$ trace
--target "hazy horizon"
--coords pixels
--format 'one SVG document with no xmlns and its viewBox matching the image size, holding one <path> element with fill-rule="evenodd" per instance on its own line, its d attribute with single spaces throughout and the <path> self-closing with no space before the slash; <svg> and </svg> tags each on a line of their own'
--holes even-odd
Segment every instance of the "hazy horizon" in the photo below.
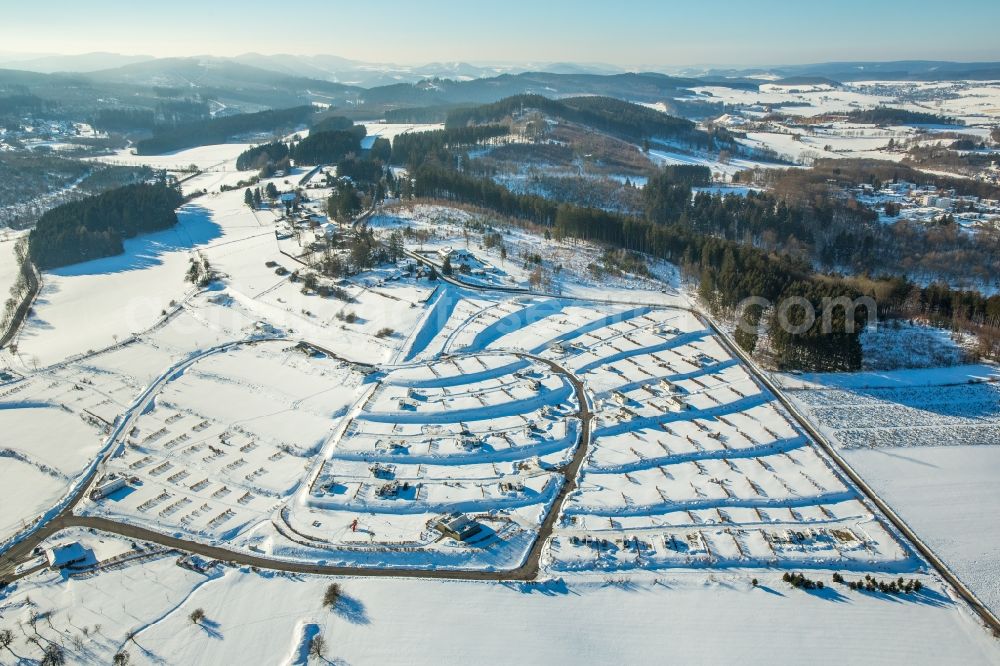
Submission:
<svg viewBox="0 0 1000 666">
<path fill-rule="evenodd" d="M 835 14 L 813 7 L 772 0 L 755 3 L 717 2 L 709 14 L 697 6 L 639 2 L 625 8 L 604 3 L 555 1 L 544 5 L 513 0 L 497 11 L 441 0 L 423 2 L 415 12 L 411 3 L 384 2 L 377 8 L 305 1 L 288 13 L 261 1 L 203 3 L 181 0 L 171 4 L 136 7 L 119 0 L 84 7 L 66 0 L 48 2 L 42 25 L 36 7 L 23 2 L 6 9 L 1 34 L 4 55 L 82 55 L 97 52 L 158 57 L 212 56 L 229 57 L 245 54 L 331 55 L 366 62 L 420 65 L 435 62 L 609 64 L 620 68 L 745 67 L 843 61 L 934 60 L 969 61 L 1000 60 L 1000 45 L 992 28 L 1000 21 L 1000 4 L 974 0 L 957 0 L 948 6 L 946 19 L 961 28 L 943 31 L 940 5 L 921 0 L 909 4 L 905 10 L 852 0 L 841 2 Z"/>
</svg>

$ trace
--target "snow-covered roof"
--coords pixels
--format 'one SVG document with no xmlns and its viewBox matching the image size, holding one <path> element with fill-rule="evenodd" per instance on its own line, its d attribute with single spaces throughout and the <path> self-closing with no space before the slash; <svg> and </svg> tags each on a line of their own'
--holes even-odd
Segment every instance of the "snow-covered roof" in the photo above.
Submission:
<svg viewBox="0 0 1000 666">
<path fill-rule="evenodd" d="M 64 567 L 73 564 L 84 562 L 93 558 L 93 552 L 78 542 L 63 543 L 46 549 L 45 552 L 46 559 L 51 567 Z"/>
</svg>

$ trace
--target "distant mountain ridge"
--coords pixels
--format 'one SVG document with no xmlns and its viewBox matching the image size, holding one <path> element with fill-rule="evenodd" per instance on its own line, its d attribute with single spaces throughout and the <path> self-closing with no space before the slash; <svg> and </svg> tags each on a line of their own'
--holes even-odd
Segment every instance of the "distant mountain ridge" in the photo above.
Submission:
<svg viewBox="0 0 1000 666">
<path fill-rule="evenodd" d="M 537 62 L 478 64 L 461 61 L 428 63 L 421 65 L 405 65 L 357 60 L 331 54 L 311 55 L 245 53 L 233 57 L 199 56 L 166 58 L 99 52 L 76 55 L 0 53 L 0 67 L 42 73 L 92 73 L 146 63 L 151 69 L 174 62 L 194 60 L 248 66 L 288 76 L 368 89 L 397 84 L 414 84 L 429 79 L 448 79 L 459 82 L 538 72 L 574 75 L 605 75 L 624 74 L 635 70 L 605 63 Z M 875 79 L 887 80 L 1000 79 L 1000 62 L 963 62 L 920 60 L 848 62 L 850 61 L 758 67 L 642 68 L 648 71 L 662 73 L 668 70 L 683 78 L 754 79 L 800 79 L 806 77 L 820 77 L 842 82 Z"/>
<path fill-rule="evenodd" d="M 869 80 L 935 81 L 946 80 L 1000 80 L 1000 62 L 967 62 L 907 60 L 903 61 L 881 61 L 836 62 L 751 68 L 727 68 L 686 69 L 681 72 L 691 76 L 745 77 L 771 77 L 781 79 L 808 77 L 821 77 L 841 82 Z"/>
<path fill-rule="evenodd" d="M 43 98 L 58 97 L 69 82 L 79 91 L 106 87 L 118 91 L 115 96 L 122 100 L 122 87 L 150 90 L 172 90 L 174 95 L 201 95 L 235 107 L 277 108 L 311 102 L 323 103 L 360 114 L 368 110 L 378 114 L 393 108 L 487 103 L 518 94 L 538 94 L 550 97 L 600 95 L 653 103 L 671 99 L 693 87 L 712 84 L 740 88 L 755 89 L 759 82 L 739 79 L 702 79 L 670 76 L 654 72 L 632 73 L 559 73 L 540 71 L 501 74 L 488 77 L 475 77 L 459 62 L 451 66 L 454 71 L 464 71 L 470 75 L 450 77 L 423 77 L 414 82 L 401 81 L 369 88 L 321 79 L 314 69 L 299 68 L 295 61 L 285 61 L 284 70 L 267 69 L 227 58 L 193 57 L 153 59 L 86 73 L 42 74 L 17 70 L 0 70 L 0 89 L 5 82 L 26 86 Z"/>
<path fill-rule="evenodd" d="M 7 68 L 40 73 L 49 73 L 66 72 L 85 73 L 153 60 L 154 56 L 142 55 L 126 55 L 104 52 L 93 52 L 79 55 L 68 55 L 48 54 L 28 57 L 27 55 L 0 54 L 0 68 Z"/>
<path fill-rule="evenodd" d="M 382 118 L 387 113 L 418 108 L 439 110 L 412 116 L 441 119 L 450 108 L 491 103 L 514 95 L 534 94 L 557 98 L 597 95 L 659 106 L 669 114 L 696 120 L 720 114 L 720 103 L 711 97 L 691 93 L 695 87 L 718 86 L 754 91 L 767 82 L 801 85 L 825 84 L 836 86 L 845 81 L 868 79 L 885 80 L 1000 79 L 1000 63 L 948 63 L 933 61 L 905 61 L 878 63 L 831 63 L 768 68 L 684 70 L 683 75 L 670 75 L 654 71 L 622 72 L 598 63 L 557 63 L 522 72 L 523 65 L 479 66 L 461 62 L 433 63 L 424 66 L 378 69 L 384 66 L 333 56 L 309 56 L 245 54 L 235 58 L 207 56 L 147 59 L 143 56 L 127 56 L 124 65 L 116 54 L 89 54 L 79 57 L 85 67 L 113 61 L 115 66 L 91 71 L 43 73 L 23 69 L 32 63 L 19 60 L 10 68 L 0 67 L 0 95 L 33 95 L 65 113 L 92 114 L 107 108 L 157 109 L 167 100 L 197 99 L 211 104 L 212 115 L 227 115 L 311 104 L 336 108 L 338 113 L 356 119 Z M 64 62 L 55 56 L 45 56 L 48 68 Z"/>
</svg>

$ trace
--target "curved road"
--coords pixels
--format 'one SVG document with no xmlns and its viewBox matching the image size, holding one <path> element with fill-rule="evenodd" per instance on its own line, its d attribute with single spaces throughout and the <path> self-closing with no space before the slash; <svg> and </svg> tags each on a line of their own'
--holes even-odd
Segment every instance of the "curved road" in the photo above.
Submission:
<svg viewBox="0 0 1000 666">
<path fill-rule="evenodd" d="M 996 635 L 1000 637 L 1000 619 L 987 607 L 980 600 L 909 526 L 847 462 L 825 436 L 798 409 L 783 391 L 731 337 L 707 314 L 693 307 L 683 305 L 655 306 L 669 307 L 688 311 L 706 323 L 734 358 L 739 358 L 749 373 L 776 398 L 804 431 L 808 433 L 846 477 L 850 479 L 872 506 L 876 507 L 899 533 L 937 572 L 971 608 Z M 651 305 L 648 303 L 597 299 L 547 294 L 517 287 L 487 287 L 466 283 L 452 276 L 445 276 L 440 272 L 441 266 L 423 255 L 407 250 L 406 254 L 417 261 L 436 268 L 442 280 L 459 287 L 479 291 L 495 291 L 590 302 L 602 302 L 613 304 Z"/>
<path fill-rule="evenodd" d="M 215 559 L 242 565 L 296 573 L 331 575 L 356 575 L 473 580 L 530 581 L 538 576 L 542 549 L 551 536 L 566 497 L 576 486 L 576 477 L 589 449 L 592 416 L 583 383 L 570 372 L 553 361 L 525 353 L 515 354 L 548 365 L 554 373 L 564 375 L 572 385 L 579 407 L 576 415 L 581 424 L 579 440 L 569 463 L 559 469 L 564 479 L 523 563 L 515 569 L 496 571 L 461 569 L 425 569 L 350 565 L 344 566 L 315 564 L 278 559 L 168 535 L 149 529 L 99 516 L 80 516 L 73 513 L 74 508 L 83 500 L 100 466 L 96 464 L 83 479 L 60 512 L 12 546 L 0 556 L 0 580 L 12 582 L 37 571 L 37 567 L 15 572 L 17 565 L 28 559 L 39 544 L 61 530 L 73 527 L 92 528 L 131 539 L 145 541 Z M 224 344 L 194 355 L 175 365 L 165 372 L 143 392 L 110 437 L 106 452 L 101 459 L 102 463 L 111 458 L 136 419 L 165 384 L 179 372 L 207 356 L 243 344 L 254 344 L 263 340 L 254 340 Z"/>
<path fill-rule="evenodd" d="M 16 574 L 13 569 L 42 541 L 66 527 L 88 527 L 242 565 L 306 574 L 384 576 L 476 580 L 525 581 L 534 579 L 539 572 L 541 551 L 551 535 L 565 499 L 576 486 L 577 474 L 589 448 L 592 416 L 582 382 L 553 361 L 528 354 L 521 355 L 548 365 L 553 371 L 566 376 L 573 386 L 580 407 L 578 415 L 581 421 L 580 441 L 571 460 L 562 470 L 564 482 L 544 520 L 525 562 L 518 568 L 504 571 L 411 569 L 386 567 L 334 566 L 287 561 L 235 551 L 221 547 L 169 536 L 147 529 L 99 517 L 76 516 L 71 512 L 84 496 L 98 467 L 93 468 L 62 511 L 0 555 L 0 580 L 12 581 L 31 573 L 35 569 Z M 741 360 L 748 371 L 778 400 L 804 431 L 808 433 L 838 467 L 895 528 L 994 632 L 1000 634 L 1000 621 L 948 567 L 848 464 L 825 437 L 795 406 L 782 391 L 732 339 L 706 314 L 688 306 L 670 305 L 676 309 L 687 310 L 708 324 L 720 341 L 733 356 Z M 456 286 L 472 290 L 522 294 L 587 302 L 650 305 L 646 303 L 555 295 L 513 287 L 473 285 L 439 273 L 441 279 Z M 151 385 L 135 403 L 145 405 L 162 385 L 181 368 L 175 366 Z M 198 354 L 177 365 L 186 367 L 207 355 L 245 342 L 236 342 Z M 113 438 L 124 432 L 142 410 L 134 407 L 116 430 Z M 407 256 L 440 270 L 439 266 L 423 255 L 407 250 Z M 117 442 L 111 442 L 105 460 L 117 447 Z"/>
</svg>

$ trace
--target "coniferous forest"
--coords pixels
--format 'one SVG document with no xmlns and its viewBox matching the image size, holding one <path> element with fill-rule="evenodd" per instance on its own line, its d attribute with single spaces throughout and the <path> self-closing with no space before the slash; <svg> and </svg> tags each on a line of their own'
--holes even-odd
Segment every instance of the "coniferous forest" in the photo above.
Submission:
<svg viewBox="0 0 1000 666">
<path fill-rule="evenodd" d="M 259 132 L 272 132 L 284 128 L 291 128 L 306 121 L 315 111 L 314 107 L 308 105 L 214 118 L 154 128 L 153 137 L 137 142 L 135 151 L 141 155 L 150 155 L 202 145 L 225 142 L 238 135 Z"/>
<path fill-rule="evenodd" d="M 538 95 L 526 94 L 505 98 L 494 103 L 471 108 L 459 108 L 448 113 L 446 123 L 448 129 L 499 121 L 523 109 L 536 109 L 567 121 L 579 123 L 626 138 L 638 141 L 653 138 L 677 140 L 693 146 L 722 148 L 733 144 L 733 138 L 724 130 L 718 129 L 710 133 L 698 129 L 692 121 L 668 115 L 652 109 L 613 98 L 596 96 L 568 98 L 557 100 Z"/>
<path fill-rule="evenodd" d="M 363 125 L 353 125 L 349 129 L 325 131 L 312 133 L 294 146 L 291 150 L 291 156 L 297 163 L 306 164 L 330 164 L 338 162 L 350 154 L 360 152 L 359 142 L 367 134 Z"/>
<path fill-rule="evenodd" d="M 175 210 L 184 200 L 177 190 L 162 184 L 138 184 L 118 188 L 93 197 L 65 204 L 49 211 L 41 217 L 29 238 L 29 256 L 39 269 L 51 269 L 93 259 L 124 253 L 123 241 L 139 234 L 170 228 L 177 223 Z"/>
</svg>

